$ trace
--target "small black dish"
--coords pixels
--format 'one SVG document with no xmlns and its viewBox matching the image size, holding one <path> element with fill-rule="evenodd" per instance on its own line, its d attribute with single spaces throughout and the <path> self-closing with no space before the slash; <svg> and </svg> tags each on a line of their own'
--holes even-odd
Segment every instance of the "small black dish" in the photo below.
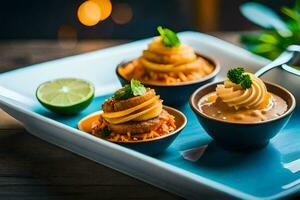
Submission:
<svg viewBox="0 0 300 200">
<path fill-rule="evenodd" d="M 178 110 L 167 106 L 163 106 L 163 110 L 164 108 L 170 114 L 174 116 L 175 118 L 176 130 L 169 134 L 159 137 L 142 141 L 137 141 L 117 142 L 113 142 L 123 146 L 140 152 L 151 156 L 156 155 L 162 152 L 169 147 L 186 125 L 187 121 L 187 120 L 184 114 Z"/>
<path fill-rule="evenodd" d="M 209 61 L 215 67 L 213 72 L 207 76 L 203 78 L 196 80 L 179 83 L 170 85 L 164 84 L 148 84 L 142 83 L 146 86 L 144 87 L 149 87 L 155 90 L 161 97 L 164 101 L 164 104 L 168 105 L 179 106 L 184 104 L 188 102 L 189 98 L 193 91 L 194 91 L 198 88 L 208 83 L 212 82 L 220 70 L 220 65 L 218 61 L 212 59 L 202 55 L 197 54 L 197 55 L 202 57 Z M 131 61 L 127 62 L 123 62 L 118 65 L 116 69 L 116 73 L 120 82 L 122 86 L 129 83 L 130 81 L 131 80 L 126 80 L 119 72 L 119 68 L 124 66 Z"/>
<path fill-rule="evenodd" d="M 234 150 L 242 151 L 246 151 L 258 149 L 264 147 L 268 144 L 270 139 L 272 138 L 286 125 L 290 118 L 296 105 L 296 101 L 293 95 L 289 91 L 282 87 L 273 83 L 264 82 L 267 88 L 267 90 L 277 95 L 282 98 L 287 102 L 288 108 L 286 112 L 282 115 L 277 118 L 265 121 L 252 123 L 240 122 L 229 122 L 217 119 L 206 115 L 199 110 L 199 101 L 202 97 L 211 92 L 215 91 L 217 84 L 221 84 L 221 82 L 209 84 L 198 89 L 191 95 L 190 100 L 190 105 L 192 109 L 196 115 L 200 123 L 207 133 L 219 144 L 227 148 Z"/>
<path fill-rule="evenodd" d="M 175 117 L 176 130 L 168 134 L 158 137 L 141 141 L 142 140 L 135 141 L 113 142 L 114 143 L 118 144 L 123 146 L 140 152 L 151 156 L 156 155 L 162 152 L 170 146 L 171 144 L 187 124 L 187 120 L 184 114 L 178 110 L 171 107 L 166 106 L 162 106 L 167 112 Z M 91 118 L 90 123 L 92 123 L 93 120 L 97 120 L 102 112 L 103 111 L 99 111 L 94 113 L 93 113 L 79 121 L 78 125 L 78 129 L 83 131 L 85 132 L 89 132 L 86 127 L 91 127 L 91 124 L 87 126 L 82 125 L 82 121 L 87 120 L 85 119 Z"/>
</svg>

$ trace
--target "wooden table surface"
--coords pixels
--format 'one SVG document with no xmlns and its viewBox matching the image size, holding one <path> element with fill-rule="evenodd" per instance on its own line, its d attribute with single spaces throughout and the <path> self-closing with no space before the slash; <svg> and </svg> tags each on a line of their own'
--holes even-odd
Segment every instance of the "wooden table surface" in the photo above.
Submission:
<svg viewBox="0 0 300 200">
<path fill-rule="evenodd" d="M 0 110 L 0 199 L 73 199 L 71 200 L 81 199 L 162 199 L 166 200 L 171 199 L 182 199 L 182 198 L 125 175 L 48 143 L 31 135 L 23 128 L 21 124 L 7 114 Z M 0 42 L 0 70 L 4 71 L 49 60 L 99 49 L 123 43 L 126 41 L 115 41 L 102 40 L 73 42 L 59 41 L 8 41 Z M 216 34 L 223 39 L 236 43 L 238 38 L 237 34 L 224 34 Z"/>
</svg>

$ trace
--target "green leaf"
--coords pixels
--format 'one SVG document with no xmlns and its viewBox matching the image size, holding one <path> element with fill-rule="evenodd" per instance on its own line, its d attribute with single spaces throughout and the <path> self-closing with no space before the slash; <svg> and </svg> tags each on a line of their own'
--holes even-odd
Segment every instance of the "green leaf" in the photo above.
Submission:
<svg viewBox="0 0 300 200">
<path fill-rule="evenodd" d="M 249 20 L 258 25 L 264 28 L 269 29 L 275 29 L 279 34 L 283 36 L 287 36 L 292 35 L 290 31 L 283 20 L 278 16 L 276 12 L 275 12 L 271 9 L 259 3 L 253 2 L 248 2 L 241 5 L 240 8 L 241 13 Z"/>
<path fill-rule="evenodd" d="M 241 9 L 244 15 L 251 20 L 254 21 L 264 27 L 265 29 L 263 33 L 253 36 L 245 35 L 241 35 L 240 40 L 243 44 L 245 44 L 247 49 L 254 53 L 265 57 L 270 59 L 274 59 L 280 55 L 289 45 L 294 44 L 300 44 L 300 0 L 296 0 L 294 5 L 292 8 L 286 7 L 281 8 L 282 13 L 286 16 L 285 21 L 281 22 L 285 23 L 285 26 L 289 31 L 277 28 L 283 27 L 277 15 L 276 16 L 265 7 L 256 3 L 246 3 L 241 6 Z M 266 15 L 266 18 L 262 19 L 262 15 Z M 277 24 L 278 26 L 274 26 Z"/>
<path fill-rule="evenodd" d="M 141 96 L 146 94 L 146 88 L 137 80 L 132 79 L 130 85 L 131 85 L 131 89 L 134 96 Z"/>
<path fill-rule="evenodd" d="M 174 32 L 171 30 L 167 28 L 162 28 L 162 26 L 159 26 L 158 25 L 157 30 L 162 38 L 163 43 L 167 46 L 170 47 L 179 47 L 180 45 L 181 44 L 179 39 L 175 32 Z"/>
<path fill-rule="evenodd" d="M 118 100 L 128 99 L 129 98 L 133 96 L 133 94 L 131 88 L 129 84 L 127 84 L 124 86 L 125 87 L 118 90 L 114 93 L 113 98 L 117 99 Z"/>
<path fill-rule="evenodd" d="M 130 98 L 136 96 L 141 96 L 145 94 L 146 92 L 146 88 L 137 80 L 132 79 L 130 82 L 130 84 L 127 84 L 122 88 L 116 91 L 113 96 L 116 100 L 122 100 Z"/>
<path fill-rule="evenodd" d="M 260 38 L 262 34 L 262 33 L 258 34 L 241 34 L 240 38 L 240 42 L 245 43 L 245 44 L 249 43 L 253 44 L 254 43 L 260 43 L 259 37 Z"/>
<path fill-rule="evenodd" d="M 262 43 L 257 45 L 256 45 L 252 47 L 251 46 L 251 51 L 258 54 L 260 53 L 264 53 L 276 50 L 278 48 L 272 44 Z"/>
<path fill-rule="evenodd" d="M 287 7 L 282 7 L 281 9 L 282 13 L 283 13 L 292 19 L 298 22 L 300 21 L 300 16 L 298 12 L 297 11 Z"/>
<path fill-rule="evenodd" d="M 295 11 L 300 12 L 300 0 L 296 0 L 294 6 L 294 10 L 297 10 Z"/>
<path fill-rule="evenodd" d="M 263 42 L 271 44 L 275 44 L 275 45 L 279 43 L 278 38 L 277 39 L 274 35 L 266 33 L 264 34 L 262 34 L 259 38 L 260 41 Z"/>
</svg>

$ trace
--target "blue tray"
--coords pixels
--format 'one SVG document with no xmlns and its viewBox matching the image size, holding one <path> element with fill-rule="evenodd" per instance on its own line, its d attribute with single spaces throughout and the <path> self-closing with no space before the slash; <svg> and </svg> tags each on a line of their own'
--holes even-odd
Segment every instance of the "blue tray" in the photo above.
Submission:
<svg viewBox="0 0 300 200">
<path fill-rule="evenodd" d="M 134 43 L 81 55 L 49 62 L 5 73 L 0 75 L 0 104 L 3 109 L 21 121 L 31 133 L 50 142 L 149 183 L 180 195 L 189 199 L 194 199 L 202 197 L 220 197 L 220 195 L 229 195 L 245 199 L 277 199 L 300 191 L 300 109 L 298 105 L 290 122 L 271 142 L 266 148 L 250 153 L 238 153 L 225 150 L 215 144 L 198 123 L 188 104 L 178 108 L 187 115 L 188 123 L 186 127 L 169 148 L 163 153 L 155 157 L 150 157 L 114 144 L 107 142 L 76 129 L 77 122 L 86 115 L 99 110 L 101 103 L 108 97 L 111 92 L 120 86 L 114 75 L 114 66 L 124 59 L 138 56 L 140 52 L 150 40 L 144 40 Z M 89 107 L 77 116 L 71 117 L 64 117 L 53 114 L 41 107 L 34 97 L 34 91 L 37 85 L 46 80 L 67 76 L 83 78 L 91 80 L 97 86 L 97 97 Z M 180 33 L 181 39 L 192 46 L 198 51 L 211 57 L 217 58 L 221 63 L 222 71 L 216 80 L 221 80 L 229 66 L 243 65 L 254 71 L 260 66 L 268 62 L 239 48 L 207 35 L 191 32 Z M 265 78 L 287 86 L 295 95 L 299 103 L 299 84 L 300 80 L 280 70 L 269 73 Z"/>
</svg>

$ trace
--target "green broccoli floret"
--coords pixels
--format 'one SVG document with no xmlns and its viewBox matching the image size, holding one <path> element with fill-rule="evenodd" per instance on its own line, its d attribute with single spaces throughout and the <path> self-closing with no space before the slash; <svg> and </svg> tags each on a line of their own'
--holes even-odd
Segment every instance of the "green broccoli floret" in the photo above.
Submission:
<svg viewBox="0 0 300 200">
<path fill-rule="evenodd" d="M 230 69 L 227 74 L 227 76 L 231 82 L 235 83 L 236 84 L 240 84 L 243 89 L 251 88 L 252 82 L 250 75 L 246 73 L 244 69 L 242 67 L 238 67 L 236 68 Z"/>
<path fill-rule="evenodd" d="M 237 84 L 241 83 L 242 79 L 240 78 L 242 78 L 242 74 L 245 72 L 243 68 L 242 67 L 238 67 L 236 68 L 230 69 L 227 74 L 227 76 L 233 83 Z"/>
<path fill-rule="evenodd" d="M 252 82 L 251 78 L 249 74 L 244 74 L 242 75 L 242 79 L 241 83 L 240 83 L 242 88 L 245 89 L 250 88 L 252 84 Z"/>
</svg>

